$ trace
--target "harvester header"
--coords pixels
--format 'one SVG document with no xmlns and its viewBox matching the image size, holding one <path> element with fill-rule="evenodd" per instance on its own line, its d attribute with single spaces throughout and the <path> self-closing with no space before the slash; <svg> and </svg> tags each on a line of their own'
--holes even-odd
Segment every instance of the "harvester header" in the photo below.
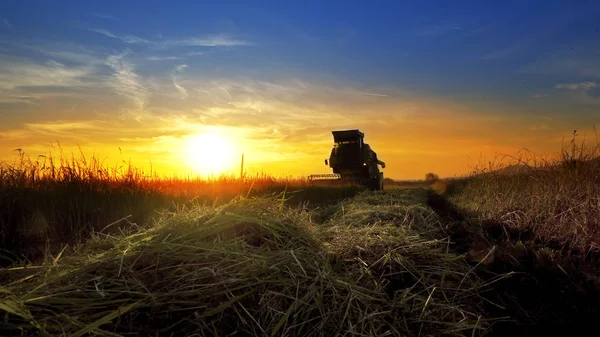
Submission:
<svg viewBox="0 0 600 337">
<path fill-rule="evenodd" d="M 377 154 L 372 150 L 369 144 L 364 143 L 364 133 L 355 128 L 350 130 L 344 130 L 332 131 L 334 141 L 334 145 L 331 151 L 329 159 L 325 159 L 325 164 L 332 168 L 334 174 L 317 174 L 309 176 L 309 180 L 343 180 L 355 182 L 365 186 L 373 190 L 379 190 L 383 189 L 383 172 L 380 172 L 378 165 L 385 169 L 385 163 L 377 158 Z"/>
</svg>

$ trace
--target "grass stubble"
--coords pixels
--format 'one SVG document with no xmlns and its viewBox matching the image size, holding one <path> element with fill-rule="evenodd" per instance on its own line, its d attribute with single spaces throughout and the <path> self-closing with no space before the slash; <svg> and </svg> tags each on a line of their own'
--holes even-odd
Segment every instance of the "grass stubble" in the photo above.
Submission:
<svg viewBox="0 0 600 337">
<path fill-rule="evenodd" d="M 49 256 L 37 266 L 13 267 L 3 271 L 9 279 L 1 289 L 0 308 L 5 312 L 3 330 L 10 335 L 86 336 L 149 335 L 219 335 L 322 336 L 326 335 L 397 336 L 480 335 L 491 323 L 482 316 L 482 299 L 478 294 L 487 287 L 464 258 L 448 250 L 444 229 L 435 213 L 424 204 L 427 190 L 399 190 L 388 193 L 366 193 L 332 206 L 299 210 L 286 207 L 281 197 L 241 197 L 219 206 L 199 206 L 183 212 L 165 213 L 151 228 L 126 230 L 116 235 L 94 234 L 88 241 L 76 247 L 68 254 Z"/>
<path fill-rule="evenodd" d="M 600 158 L 600 141 L 595 136 L 595 143 L 587 141 L 574 132 L 571 141 L 564 144 L 559 156 L 541 157 L 526 151 L 499 164 L 490 163 L 475 170 L 470 176 L 434 184 L 433 189 L 438 191 L 432 205 L 444 218 L 443 222 L 454 228 L 455 250 L 476 261 L 487 255 L 484 268 L 477 269 L 501 273 L 510 272 L 513 276 L 497 283 L 493 301 L 507 310 L 487 310 L 491 314 L 510 315 L 512 323 L 496 330 L 496 334 L 529 335 L 579 334 L 594 329 L 598 313 L 597 304 L 600 299 Z"/>
</svg>

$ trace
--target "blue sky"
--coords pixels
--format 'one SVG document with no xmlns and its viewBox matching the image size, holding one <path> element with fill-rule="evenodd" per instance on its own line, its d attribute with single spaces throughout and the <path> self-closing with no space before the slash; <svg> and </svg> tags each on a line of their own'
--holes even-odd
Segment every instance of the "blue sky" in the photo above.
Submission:
<svg viewBox="0 0 600 337">
<path fill-rule="evenodd" d="M 24 143 L 41 148 L 41 143 L 59 139 L 96 146 L 115 146 L 127 139 L 146 139 L 148 143 L 192 132 L 181 123 L 199 127 L 215 125 L 251 129 L 255 135 L 284 143 L 305 134 L 328 144 L 329 139 L 320 140 L 324 130 L 355 125 L 387 135 L 373 138 L 383 146 L 406 139 L 391 140 L 396 130 L 412 125 L 440 134 L 432 125 L 446 118 L 473 124 L 472 129 L 488 129 L 499 124 L 513 142 L 473 132 L 491 148 L 502 150 L 539 144 L 542 138 L 556 139 L 573 128 L 584 128 L 598 122 L 600 96 L 600 1 L 374 1 L 305 1 L 301 2 L 263 1 L 216 2 L 193 1 L 5 1 L 0 4 L 0 114 L 0 137 L 14 145 Z M 88 130 L 105 129 L 108 124 L 116 129 L 127 125 L 137 137 L 126 137 L 102 132 L 102 142 L 91 140 Z M 443 127 L 445 140 L 461 138 L 464 129 L 451 123 Z M 432 162 L 437 152 L 424 147 L 414 153 L 427 154 Z M 173 125 L 165 130 L 148 131 L 147 125 Z M 269 159 L 285 163 L 286 156 Z M 532 130 L 545 132 L 532 138 Z M 148 147 L 137 147 L 140 154 Z"/>
</svg>

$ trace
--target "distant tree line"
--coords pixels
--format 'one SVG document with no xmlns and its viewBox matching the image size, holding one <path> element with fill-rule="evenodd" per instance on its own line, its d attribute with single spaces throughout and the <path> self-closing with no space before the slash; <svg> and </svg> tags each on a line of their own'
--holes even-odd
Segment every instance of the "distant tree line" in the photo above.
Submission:
<svg viewBox="0 0 600 337">
<path fill-rule="evenodd" d="M 432 172 L 430 172 L 425 175 L 425 180 L 428 182 L 434 182 L 439 180 L 439 176 L 436 174 Z"/>
</svg>

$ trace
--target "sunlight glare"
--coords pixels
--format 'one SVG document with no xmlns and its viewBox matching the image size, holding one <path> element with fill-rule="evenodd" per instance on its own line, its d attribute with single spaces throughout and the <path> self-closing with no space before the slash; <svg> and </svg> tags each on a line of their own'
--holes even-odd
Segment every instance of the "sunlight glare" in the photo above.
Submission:
<svg viewBox="0 0 600 337">
<path fill-rule="evenodd" d="M 239 156 L 233 144 L 225 137 L 217 133 L 212 132 L 208 132 L 191 136 L 187 141 L 187 147 L 186 160 L 187 166 L 200 175 L 217 175 L 229 173 L 238 165 Z"/>
</svg>

